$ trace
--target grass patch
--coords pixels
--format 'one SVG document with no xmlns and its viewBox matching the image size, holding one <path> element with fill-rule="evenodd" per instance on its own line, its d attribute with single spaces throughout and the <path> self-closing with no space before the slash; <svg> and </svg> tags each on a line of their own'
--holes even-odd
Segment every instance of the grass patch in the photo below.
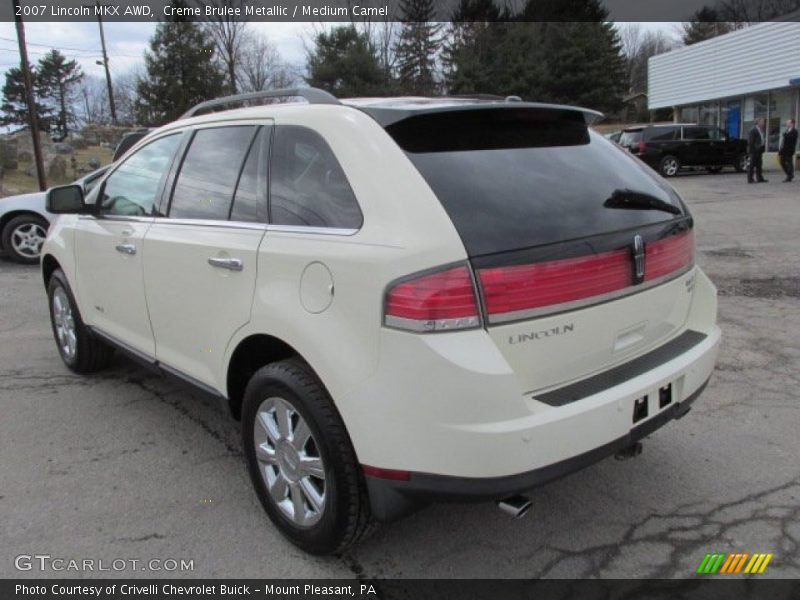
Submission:
<svg viewBox="0 0 800 600">
<path fill-rule="evenodd" d="M 97 158 L 102 166 L 109 164 L 112 160 L 114 150 L 98 146 L 91 146 L 84 149 L 78 149 L 71 155 L 61 155 L 66 163 L 66 177 L 62 179 L 53 179 L 47 178 L 48 187 L 70 183 L 92 170 L 88 165 L 90 159 Z M 40 191 L 35 173 L 33 177 L 26 175 L 26 171 L 32 163 L 28 161 L 20 161 L 16 170 L 5 170 L 2 179 L 2 192 L 1 197 Z M 71 168 L 71 156 L 76 158 L 76 169 Z"/>
</svg>

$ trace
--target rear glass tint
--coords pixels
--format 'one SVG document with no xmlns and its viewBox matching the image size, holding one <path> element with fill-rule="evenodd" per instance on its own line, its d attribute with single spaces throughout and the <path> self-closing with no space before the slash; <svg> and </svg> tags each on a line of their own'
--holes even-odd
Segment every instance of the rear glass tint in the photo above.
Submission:
<svg viewBox="0 0 800 600">
<path fill-rule="evenodd" d="M 578 111 L 530 109 L 484 109 L 419 115 L 391 125 L 386 129 L 404 150 L 437 196 L 456 227 L 470 256 L 478 256 L 527 248 L 635 228 L 668 221 L 683 213 L 683 206 L 674 191 L 648 168 L 597 133 L 589 131 Z"/>
<path fill-rule="evenodd" d="M 679 127 L 662 127 L 658 128 L 654 128 L 647 130 L 645 137 L 647 141 L 670 141 L 679 139 Z"/>
</svg>

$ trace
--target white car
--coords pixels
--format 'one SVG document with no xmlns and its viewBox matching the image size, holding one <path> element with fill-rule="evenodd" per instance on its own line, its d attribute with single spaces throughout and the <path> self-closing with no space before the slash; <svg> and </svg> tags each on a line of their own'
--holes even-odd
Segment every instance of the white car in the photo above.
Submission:
<svg viewBox="0 0 800 600">
<path fill-rule="evenodd" d="M 282 102 L 184 118 L 158 129 L 136 145 L 84 200 L 80 186 L 50 190 L 50 209 L 65 214 L 52 226 L 43 250 L 42 268 L 57 348 L 68 368 L 84 374 L 109 364 L 113 347 L 220 397 L 242 422 L 243 445 L 253 484 L 270 518 L 292 542 L 312 553 L 337 552 L 356 542 L 374 522 L 393 520 L 431 501 L 495 501 L 514 516 L 527 511 L 527 490 L 616 453 L 636 455 L 640 438 L 687 412 L 713 372 L 719 341 L 715 288 L 694 262 L 693 220 L 677 193 L 653 171 L 586 126 L 598 113 L 570 107 L 492 100 L 401 98 L 340 101 L 317 89 L 265 93 L 266 97 L 304 96 L 308 102 Z M 234 100 L 221 99 L 190 112 L 223 107 Z"/>
<path fill-rule="evenodd" d="M 0 250 L 13 260 L 21 263 L 34 264 L 39 262 L 41 247 L 44 242 L 49 225 L 56 216 L 47 210 L 45 204 L 45 191 L 0 198 Z M 77 180 L 74 185 L 81 185 L 87 194 L 108 168 L 103 167 Z"/>
</svg>

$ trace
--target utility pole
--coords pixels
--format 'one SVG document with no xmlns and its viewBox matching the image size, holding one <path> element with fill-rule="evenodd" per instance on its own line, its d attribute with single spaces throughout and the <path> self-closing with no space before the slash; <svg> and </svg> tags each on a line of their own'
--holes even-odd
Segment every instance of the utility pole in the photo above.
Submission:
<svg viewBox="0 0 800 600">
<path fill-rule="evenodd" d="M 109 100 L 112 123 L 116 126 L 117 120 L 113 90 L 109 66 L 109 60 L 107 55 L 101 12 L 97 9 L 97 16 L 99 27 L 102 50 L 103 58 L 103 64 L 105 71 Z M 100 2 L 96 2 L 96 7 L 100 6 Z"/>
<path fill-rule="evenodd" d="M 36 110 L 32 79 L 26 46 L 24 25 L 18 9 L 19 1 L 13 0 L 15 15 L 15 19 L 21 62 L 21 71 L 22 71 L 29 117 L 29 126 L 32 137 L 33 150 L 40 192 L 46 190 L 47 186 L 40 143 L 38 117 Z"/>
</svg>

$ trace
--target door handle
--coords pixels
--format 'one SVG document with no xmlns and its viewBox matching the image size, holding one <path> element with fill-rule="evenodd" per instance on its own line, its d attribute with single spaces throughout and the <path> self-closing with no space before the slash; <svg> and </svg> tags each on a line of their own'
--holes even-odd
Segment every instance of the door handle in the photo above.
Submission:
<svg viewBox="0 0 800 600">
<path fill-rule="evenodd" d="M 119 244 L 114 248 L 119 252 L 125 254 L 132 255 L 136 255 L 136 246 L 132 244 Z"/>
<path fill-rule="evenodd" d="M 241 260 L 237 258 L 231 258 L 209 257 L 207 263 L 214 267 L 235 271 L 243 271 L 243 264 Z"/>
</svg>

